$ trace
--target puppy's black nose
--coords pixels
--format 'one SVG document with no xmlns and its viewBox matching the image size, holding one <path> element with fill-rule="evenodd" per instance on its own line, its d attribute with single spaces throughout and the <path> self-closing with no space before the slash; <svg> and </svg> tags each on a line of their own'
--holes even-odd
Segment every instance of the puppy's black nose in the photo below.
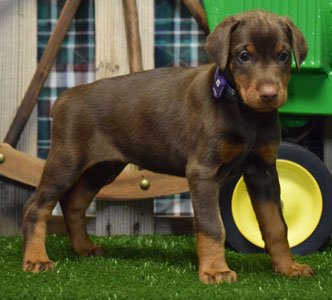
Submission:
<svg viewBox="0 0 332 300">
<path fill-rule="evenodd" d="M 260 98 L 262 101 L 267 103 L 270 102 L 274 102 L 277 100 L 278 96 L 278 90 L 276 85 L 274 84 L 265 84 L 259 87 L 259 94 Z"/>
</svg>

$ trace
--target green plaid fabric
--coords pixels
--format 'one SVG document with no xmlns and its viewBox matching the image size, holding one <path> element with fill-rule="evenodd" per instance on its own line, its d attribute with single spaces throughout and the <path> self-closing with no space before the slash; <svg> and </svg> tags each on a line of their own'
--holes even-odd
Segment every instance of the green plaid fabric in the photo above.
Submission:
<svg viewBox="0 0 332 300">
<path fill-rule="evenodd" d="M 206 37 L 204 33 L 200 28 L 195 19 L 191 15 L 181 0 L 176 0 L 172 1 L 168 0 L 155 0 L 155 67 L 178 66 L 195 66 L 207 62 L 207 57 L 204 49 L 204 45 Z"/>
<path fill-rule="evenodd" d="M 51 121 L 50 114 L 52 106 L 57 97 L 66 89 L 74 86 L 94 81 L 95 41 L 94 18 L 94 0 L 84 0 L 79 8 L 64 40 L 55 62 L 39 96 L 38 101 L 38 156 L 42 158 L 47 158 L 50 145 L 50 133 Z M 38 0 L 38 59 L 40 59 L 63 7 L 65 0 L 54 1 L 52 0 Z"/>
<path fill-rule="evenodd" d="M 94 19 L 94 0 L 84 0 L 81 5 L 72 23 L 55 62 L 40 94 L 38 101 L 38 157 L 47 158 L 50 145 L 51 109 L 54 102 L 63 91 L 73 86 L 94 81 L 95 42 Z M 155 0 L 155 67 L 180 66 L 195 66 L 208 62 L 204 49 L 205 35 L 180 0 Z M 38 58 L 40 58 L 43 52 L 66 0 L 38 0 Z M 155 199 L 155 213 L 159 215 L 192 215 L 193 212 L 189 193 Z"/>
</svg>

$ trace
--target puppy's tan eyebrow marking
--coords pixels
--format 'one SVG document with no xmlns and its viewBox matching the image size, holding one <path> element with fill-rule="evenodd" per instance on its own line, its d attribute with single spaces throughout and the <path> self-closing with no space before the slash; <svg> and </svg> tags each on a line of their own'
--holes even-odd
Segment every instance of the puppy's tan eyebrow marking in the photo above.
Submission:
<svg viewBox="0 0 332 300">
<path fill-rule="evenodd" d="M 250 44 L 245 47 L 247 51 L 251 54 L 254 54 L 252 53 L 256 50 L 255 49 L 254 45 Z"/>
<path fill-rule="evenodd" d="M 278 43 L 276 47 L 277 52 L 279 53 L 283 51 L 284 49 L 284 45 L 280 43 Z"/>
</svg>

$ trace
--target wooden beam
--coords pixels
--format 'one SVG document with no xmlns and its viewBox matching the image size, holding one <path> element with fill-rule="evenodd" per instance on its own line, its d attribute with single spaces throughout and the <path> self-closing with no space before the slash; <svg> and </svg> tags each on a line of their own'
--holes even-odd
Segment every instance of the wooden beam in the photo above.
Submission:
<svg viewBox="0 0 332 300">
<path fill-rule="evenodd" d="M 153 198 L 175 194 L 180 193 L 188 192 L 189 188 L 187 180 L 183 178 L 167 175 L 150 172 L 150 171 L 143 170 L 141 171 L 137 171 L 123 172 L 118 176 L 114 182 L 102 188 L 95 198 L 102 199 L 119 199 L 123 200 L 128 199 L 136 199 Z M 151 186 L 146 190 L 142 190 L 140 186 L 141 181 L 143 178 L 148 180 Z"/>
<path fill-rule="evenodd" d="M 123 9 L 125 25 L 128 58 L 130 73 L 139 72 L 143 71 L 142 53 L 140 37 L 139 28 L 139 24 L 137 6 L 136 0 L 123 0 Z M 126 171 L 135 171 L 139 169 L 136 165 L 131 164 L 126 167 Z"/>
<path fill-rule="evenodd" d="M 141 47 L 140 35 L 139 31 L 138 16 L 137 9 L 136 0 L 123 0 L 123 6 L 125 23 L 127 43 L 127 47 L 129 63 L 130 71 L 131 73 L 135 72 L 139 72 L 143 70 L 142 56 Z"/>
<path fill-rule="evenodd" d="M 183 0 L 184 3 L 188 9 L 199 25 L 205 33 L 207 36 L 210 32 L 206 15 L 204 9 L 197 0 Z"/>
<path fill-rule="evenodd" d="M 187 179 L 168 175 L 154 173 L 149 171 L 144 170 L 142 171 L 122 172 L 116 179 L 114 182 L 102 188 L 96 197 L 102 199 L 119 200 L 152 198 L 190 191 L 189 190 Z M 0 147 L 0 175 L 25 184 L 36 187 L 39 183 L 45 162 L 44 160 L 37 158 L 14 149 L 9 145 L 1 142 Z M 142 179 L 148 179 L 150 186 L 147 190 L 143 190 L 140 185 Z"/>
<path fill-rule="evenodd" d="M 35 105 L 41 89 L 47 77 L 64 38 L 67 32 L 73 18 L 82 0 L 67 0 L 63 8 L 58 21 L 50 38 L 34 75 L 20 106 L 3 142 L 10 144 L 15 147 L 24 128 Z"/>
</svg>

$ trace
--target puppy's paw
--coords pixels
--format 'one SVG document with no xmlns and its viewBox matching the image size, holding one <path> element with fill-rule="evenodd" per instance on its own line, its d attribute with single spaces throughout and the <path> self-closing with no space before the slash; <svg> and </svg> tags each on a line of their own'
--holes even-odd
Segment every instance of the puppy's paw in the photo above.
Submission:
<svg viewBox="0 0 332 300">
<path fill-rule="evenodd" d="M 275 272 L 280 274 L 284 274 L 289 276 L 292 277 L 298 276 L 305 277 L 310 277 L 314 275 L 314 272 L 310 266 L 305 264 L 299 264 L 295 262 L 291 263 L 293 264 L 285 265 L 278 265 L 274 267 Z"/>
<path fill-rule="evenodd" d="M 39 273 L 41 272 L 50 270 L 55 268 L 55 265 L 53 261 L 47 260 L 44 261 L 38 260 L 35 261 L 25 260 L 22 265 L 22 270 L 26 272 L 28 271 L 34 273 Z"/>
<path fill-rule="evenodd" d="M 95 246 L 91 247 L 89 247 L 82 249 L 75 251 L 83 256 L 88 257 L 101 256 L 105 256 L 105 252 L 104 251 L 101 247 Z"/>
<path fill-rule="evenodd" d="M 223 270 L 217 270 L 207 269 L 199 272 L 199 280 L 204 283 L 207 284 L 220 283 L 225 282 L 229 283 L 236 282 L 237 280 L 237 274 L 229 269 Z"/>
</svg>

